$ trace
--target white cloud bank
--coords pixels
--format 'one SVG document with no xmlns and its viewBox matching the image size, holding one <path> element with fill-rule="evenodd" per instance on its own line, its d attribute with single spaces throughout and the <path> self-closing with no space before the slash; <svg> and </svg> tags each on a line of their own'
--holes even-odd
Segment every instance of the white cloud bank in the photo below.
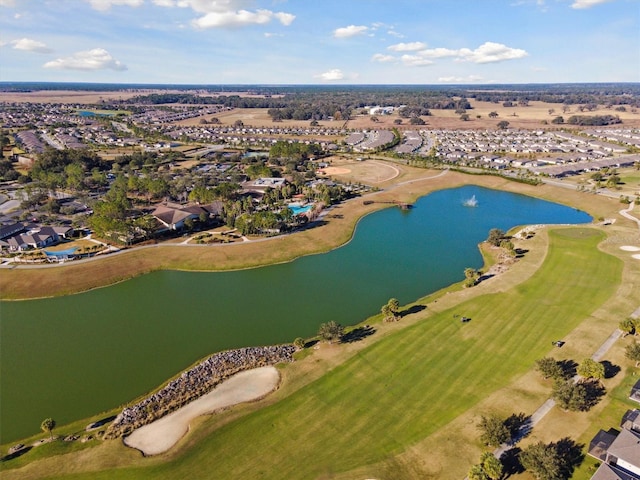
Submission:
<svg viewBox="0 0 640 480">
<path fill-rule="evenodd" d="M 78 52 L 69 57 L 61 58 L 43 64 L 43 68 L 62 69 L 88 71 L 111 69 L 117 71 L 124 71 L 128 68 L 119 61 L 112 57 L 110 53 L 104 49 L 100 48 L 96 48 L 91 50 Z"/>
<path fill-rule="evenodd" d="M 350 26 L 338 28 L 332 33 L 335 38 L 347 38 L 359 35 L 366 33 L 369 28 L 367 26 L 363 26 L 349 25 Z"/>
<path fill-rule="evenodd" d="M 95 10 L 105 12 L 111 9 L 112 6 L 122 6 L 137 7 L 141 6 L 144 2 L 144 0 L 87 0 Z"/>
<path fill-rule="evenodd" d="M 399 58 L 389 55 L 378 53 L 372 56 L 371 61 L 383 63 L 390 62 L 397 60 L 407 66 L 415 67 L 432 65 L 435 59 L 452 58 L 457 62 L 469 62 L 478 64 L 493 63 L 523 58 L 529 55 L 525 50 L 513 48 L 507 46 L 503 44 L 492 42 L 486 42 L 473 50 L 466 48 L 459 49 L 437 48 L 421 48 L 427 45 L 419 41 L 409 43 L 401 43 L 389 46 L 387 49 L 398 52 L 412 52 L 403 54 Z"/>
<path fill-rule="evenodd" d="M 14 49 L 32 52 L 39 53 L 44 53 L 44 54 L 53 52 L 53 50 L 43 43 L 32 39 L 26 38 L 21 39 L 10 42 L 13 46 Z"/>
<path fill-rule="evenodd" d="M 335 81 L 344 79 L 344 73 L 339 69 L 333 69 L 318 75 L 315 77 L 321 79 L 324 81 Z"/>
<path fill-rule="evenodd" d="M 612 0 L 575 0 L 571 7 L 575 9 L 587 9 L 597 5 L 605 3 L 610 1 Z"/>
<path fill-rule="evenodd" d="M 152 0 L 154 5 L 167 8 L 189 8 L 201 16 L 192 21 L 192 25 L 198 29 L 221 28 L 235 28 L 253 25 L 265 25 L 275 20 L 288 27 L 296 19 L 295 15 L 284 12 L 275 12 L 265 9 L 249 10 L 245 8 L 251 3 L 244 0 Z M 123 1 L 137 1 L 135 0 L 119 0 Z"/>
<path fill-rule="evenodd" d="M 383 63 L 392 62 L 396 60 L 395 56 L 377 53 L 372 56 L 371 61 Z"/>
<path fill-rule="evenodd" d="M 389 46 L 387 49 L 397 52 L 416 51 L 426 49 L 427 44 L 420 42 L 410 42 L 408 43 L 400 43 Z"/>
</svg>

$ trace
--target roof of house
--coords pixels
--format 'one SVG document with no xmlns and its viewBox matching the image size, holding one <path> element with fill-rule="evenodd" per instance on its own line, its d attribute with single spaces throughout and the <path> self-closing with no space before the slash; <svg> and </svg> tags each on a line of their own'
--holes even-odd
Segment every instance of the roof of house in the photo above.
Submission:
<svg viewBox="0 0 640 480">
<path fill-rule="evenodd" d="M 638 480 L 638 476 L 636 476 L 619 468 L 614 465 L 603 463 L 591 478 L 591 480 Z"/>
<path fill-rule="evenodd" d="M 614 456 L 640 468 L 640 433 L 624 429 L 623 428 L 616 438 L 610 446 L 607 453 Z"/>
<path fill-rule="evenodd" d="M 621 422 L 621 427 L 630 430 L 634 430 L 634 427 L 640 426 L 640 410 L 636 409 L 628 410 L 623 416 Z"/>
<path fill-rule="evenodd" d="M 20 223 L 12 223 L 14 224 L 4 225 L 0 226 L 0 239 L 4 239 L 15 234 L 24 230 L 24 225 Z"/>
<path fill-rule="evenodd" d="M 588 454 L 602 461 L 606 460 L 607 451 L 616 438 L 616 434 L 605 431 L 601 429 L 591 441 L 589 447 Z"/>
<path fill-rule="evenodd" d="M 635 401 L 640 403 L 640 380 L 634 384 L 634 385 L 631 390 L 631 393 L 629 398 Z"/>
<path fill-rule="evenodd" d="M 183 206 L 175 204 L 166 204 L 157 206 L 152 215 L 162 222 L 167 225 L 175 225 L 189 217 L 200 215 L 202 213 L 209 213 L 203 207 L 196 205 Z"/>
</svg>

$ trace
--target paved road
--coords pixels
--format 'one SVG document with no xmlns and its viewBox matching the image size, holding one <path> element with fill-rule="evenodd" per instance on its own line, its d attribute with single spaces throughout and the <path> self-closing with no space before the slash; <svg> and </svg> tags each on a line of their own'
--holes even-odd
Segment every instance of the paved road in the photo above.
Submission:
<svg viewBox="0 0 640 480">
<path fill-rule="evenodd" d="M 619 213 L 624 217 L 636 223 L 637 223 L 640 230 L 640 219 L 637 218 L 633 216 L 629 213 L 633 210 L 635 205 L 634 202 L 631 202 L 628 207 L 629 208 L 620 211 Z"/>
</svg>

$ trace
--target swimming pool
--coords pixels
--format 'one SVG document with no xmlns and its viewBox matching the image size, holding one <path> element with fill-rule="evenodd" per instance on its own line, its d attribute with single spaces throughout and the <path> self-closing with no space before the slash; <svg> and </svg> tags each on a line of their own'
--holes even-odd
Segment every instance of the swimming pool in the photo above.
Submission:
<svg viewBox="0 0 640 480">
<path fill-rule="evenodd" d="M 305 213 L 309 211 L 313 208 L 313 205 L 300 206 L 299 204 L 290 204 L 289 203 L 288 208 L 292 210 L 294 216 L 297 215 Z"/>
<path fill-rule="evenodd" d="M 56 251 L 49 251 L 45 250 L 44 252 L 46 256 L 62 258 L 69 256 L 74 254 L 78 247 L 74 247 L 66 250 Z"/>
</svg>

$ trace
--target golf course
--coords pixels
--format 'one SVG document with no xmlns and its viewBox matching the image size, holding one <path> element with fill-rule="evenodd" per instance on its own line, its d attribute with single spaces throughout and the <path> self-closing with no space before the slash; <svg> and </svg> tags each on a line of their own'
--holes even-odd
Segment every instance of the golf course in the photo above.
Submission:
<svg viewBox="0 0 640 480">
<path fill-rule="evenodd" d="M 640 261 L 619 247 L 640 244 L 636 225 L 616 215 L 622 207 L 614 200 L 543 186 L 521 185 L 495 178 L 479 178 L 478 183 L 553 199 L 585 210 L 593 216 L 613 216 L 617 222 L 608 226 L 596 225 L 537 227 L 532 237 L 512 239 L 522 258 L 470 289 L 457 284 L 400 307 L 401 320 L 383 323 L 381 315 L 353 321 L 373 327 L 374 333 L 350 343 L 311 342 L 297 356 L 297 362 L 280 367 L 280 388 L 260 401 L 242 404 L 192 421 L 190 431 L 169 452 L 146 458 L 120 441 L 48 442 L 0 465 L 5 479 L 63 478 L 68 479 L 196 478 L 327 479 L 462 479 L 487 448 L 480 442 L 477 424 L 481 415 L 495 414 L 505 418 L 513 414 L 531 415 L 551 394 L 550 384 L 535 372 L 535 360 L 547 356 L 579 362 L 592 355 L 625 318 L 640 305 Z M 518 446 L 541 441 L 555 441 L 568 436 L 583 447 L 597 429 L 615 426 L 599 423 L 601 418 L 614 418 L 631 406 L 606 394 L 591 411 L 575 413 L 553 409 L 553 427 L 542 420 Z M 410 198 L 427 190 L 463 183 L 466 176 L 452 173 L 422 189 L 418 173 L 404 167 L 400 180 L 406 181 L 401 192 L 389 190 L 378 195 L 377 199 L 394 194 Z M 604 358 L 619 366 L 619 373 L 603 381 L 607 391 L 613 391 L 637 370 L 624 356 L 624 347 L 630 340 L 621 338 Z M 325 226 L 330 234 L 320 248 L 339 243 L 367 210 L 360 204 Z M 88 423 L 119 413 L 115 410 L 56 429 L 58 437 L 80 433 Z M 492 249 L 482 247 L 487 268 L 499 260 Z M 281 240 L 290 244 L 318 232 L 311 230 Z M 551 344 L 560 338 L 567 342 L 560 350 Z M 590 478 L 588 470 L 578 470 L 577 478 Z M 14 272 L 23 275 L 45 276 L 45 272 Z M 28 445 L 44 437 L 40 434 L 23 442 Z M 229 262 L 241 262 L 232 252 Z M 278 262 L 287 259 L 271 252 Z"/>
</svg>

